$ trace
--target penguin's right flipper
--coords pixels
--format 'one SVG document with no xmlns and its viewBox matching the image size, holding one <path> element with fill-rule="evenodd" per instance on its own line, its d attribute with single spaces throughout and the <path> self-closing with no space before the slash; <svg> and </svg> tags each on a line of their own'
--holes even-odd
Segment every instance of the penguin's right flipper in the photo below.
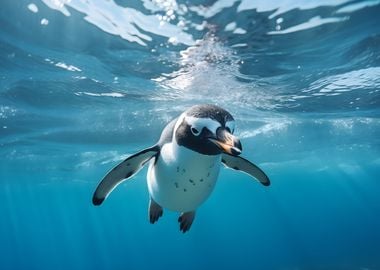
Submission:
<svg viewBox="0 0 380 270">
<path fill-rule="evenodd" d="M 256 165 L 249 161 L 239 156 L 234 156 L 229 154 L 223 153 L 222 156 L 222 161 L 224 165 L 235 170 L 238 170 L 244 172 L 258 180 L 259 182 L 265 186 L 269 186 L 270 185 L 270 181 L 268 176 Z"/>
<path fill-rule="evenodd" d="M 100 205 L 107 197 L 112 191 L 115 187 L 125 180 L 129 178 L 139 171 L 150 159 L 158 155 L 159 151 L 159 146 L 153 146 L 153 147 L 145 149 L 129 157 L 119 164 L 106 174 L 98 186 L 93 196 L 92 201 L 94 205 Z"/>
</svg>

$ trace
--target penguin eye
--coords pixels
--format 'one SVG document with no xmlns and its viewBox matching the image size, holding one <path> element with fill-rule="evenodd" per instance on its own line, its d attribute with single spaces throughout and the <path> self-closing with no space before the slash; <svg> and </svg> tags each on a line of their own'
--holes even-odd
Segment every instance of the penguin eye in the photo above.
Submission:
<svg viewBox="0 0 380 270">
<path fill-rule="evenodd" d="M 197 129 L 193 127 L 191 127 L 191 133 L 192 131 L 193 135 L 198 136 L 200 133 L 201 132 Z"/>
</svg>

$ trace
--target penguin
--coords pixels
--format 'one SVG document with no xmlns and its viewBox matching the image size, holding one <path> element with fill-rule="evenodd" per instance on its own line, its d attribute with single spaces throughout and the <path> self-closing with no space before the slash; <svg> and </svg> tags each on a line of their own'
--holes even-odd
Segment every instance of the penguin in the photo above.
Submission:
<svg viewBox="0 0 380 270">
<path fill-rule="evenodd" d="M 242 148 L 240 140 L 234 135 L 235 121 L 231 114 L 220 106 L 205 104 L 191 107 L 169 123 L 163 130 L 158 142 L 154 145 L 130 156 L 108 172 L 96 188 L 92 200 L 94 205 L 100 205 L 119 184 L 135 175 L 143 166 L 149 162 L 147 177 L 147 182 L 150 198 L 148 210 L 150 223 L 155 223 L 163 214 L 163 208 L 180 213 L 178 220 L 180 229 L 184 234 L 189 230 L 194 220 L 196 210 L 211 194 L 217 181 L 219 172 L 222 164 L 226 167 L 246 173 L 256 179 L 265 186 L 270 186 L 270 181 L 267 175 L 257 166 L 241 156 Z"/>
</svg>

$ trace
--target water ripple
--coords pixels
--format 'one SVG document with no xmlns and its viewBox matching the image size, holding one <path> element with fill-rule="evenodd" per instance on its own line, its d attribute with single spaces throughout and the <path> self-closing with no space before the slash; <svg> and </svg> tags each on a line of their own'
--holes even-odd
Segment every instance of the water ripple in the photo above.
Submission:
<svg viewBox="0 0 380 270">
<path fill-rule="evenodd" d="M 175 37 L 176 42 L 188 45 L 192 45 L 194 42 L 192 36 L 183 31 L 175 25 L 172 24 L 165 18 L 154 15 L 147 15 L 135 9 L 126 7 L 121 7 L 112 0 L 110 1 L 98 1 L 90 0 L 86 1 L 76 0 L 43 0 L 43 2 L 51 8 L 58 10 L 67 16 L 71 15 L 67 8 L 67 6 L 81 13 L 85 14 L 85 20 L 106 32 L 113 35 L 117 35 L 126 40 L 131 42 L 135 42 L 141 45 L 146 46 L 148 42 L 152 41 L 152 37 L 148 33 L 171 38 Z"/>
</svg>

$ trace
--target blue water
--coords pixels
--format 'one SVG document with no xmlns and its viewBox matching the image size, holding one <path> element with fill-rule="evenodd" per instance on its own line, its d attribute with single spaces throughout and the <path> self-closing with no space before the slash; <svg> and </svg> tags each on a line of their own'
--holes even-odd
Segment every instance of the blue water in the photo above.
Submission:
<svg viewBox="0 0 380 270">
<path fill-rule="evenodd" d="M 280 270 L 303 269 L 380 269 L 380 1 L 334 1 L 166 0 L 108 0 L 42 0 L 2 0 L 0 13 L 0 269 L 276 269 Z M 99 208 L 91 204 L 92 193 L 106 172 L 127 156 L 155 143 L 167 122 L 190 106 L 199 103 L 218 104 L 233 114 L 237 123 L 236 133 L 243 143 L 243 156 L 258 164 L 271 178 L 272 186 L 264 187 L 244 174 L 223 169 L 213 194 L 198 210 L 194 224 L 188 233 L 182 235 L 177 222 L 177 213 L 166 211 L 157 224 L 149 224 L 147 213 L 148 195 L 144 169 L 132 180 L 121 184 Z"/>
</svg>

